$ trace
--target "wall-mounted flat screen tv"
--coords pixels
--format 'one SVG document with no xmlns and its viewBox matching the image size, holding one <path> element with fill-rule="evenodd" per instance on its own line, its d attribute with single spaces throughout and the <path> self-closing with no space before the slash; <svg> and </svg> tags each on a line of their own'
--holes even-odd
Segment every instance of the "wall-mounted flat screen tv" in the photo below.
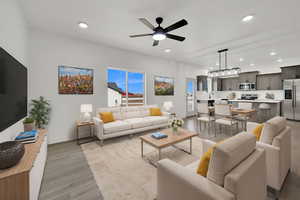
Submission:
<svg viewBox="0 0 300 200">
<path fill-rule="evenodd" d="M 19 62 L 12 56 L 2 48 L 0 46 L 0 132 L 27 116 L 27 71 L 26 67 Z"/>
</svg>

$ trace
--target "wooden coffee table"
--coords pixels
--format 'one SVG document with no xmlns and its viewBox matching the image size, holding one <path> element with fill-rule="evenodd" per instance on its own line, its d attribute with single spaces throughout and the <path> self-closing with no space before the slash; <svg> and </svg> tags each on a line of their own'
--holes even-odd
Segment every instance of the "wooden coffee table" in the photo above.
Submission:
<svg viewBox="0 0 300 200">
<path fill-rule="evenodd" d="M 178 131 L 175 133 L 173 133 L 172 129 L 165 129 L 158 131 L 160 132 L 168 135 L 168 137 L 166 138 L 160 139 L 156 139 L 151 136 L 152 133 L 140 137 L 141 141 L 141 156 L 144 157 L 143 150 L 144 146 L 144 142 L 150 145 L 158 150 L 158 160 L 162 159 L 161 158 L 161 149 L 171 146 L 172 146 L 185 152 L 189 154 L 192 154 L 192 138 L 198 135 L 196 133 L 186 130 L 182 128 L 178 128 Z M 190 140 L 190 149 L 191 150 L 187 151 L 176 146 L 175 145 L 175 144 L 186 140 Z M 150 160 L 148 160 L 152 165 L 156 166 L 157 165 Z"/>
</svg>

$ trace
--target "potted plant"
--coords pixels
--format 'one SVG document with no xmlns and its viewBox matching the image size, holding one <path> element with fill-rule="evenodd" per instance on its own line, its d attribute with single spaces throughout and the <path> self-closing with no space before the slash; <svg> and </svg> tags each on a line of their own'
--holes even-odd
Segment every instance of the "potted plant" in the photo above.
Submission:
<svg viewBox="0 0 300 200">
<path fill-rule="evenodd" d="M 49 116 L 51 108 L 50 107 L 49 101 L 44 98 L 42 96 L 38 98 L 40 99 L 33 99 L 31 103 L 32 108 L 31 109 L 30 113 L 30 117 L 34 119 L 36 124 L 37 128 L 45 128 L 45 127 L 49 122 Z"/>
<path fill-rule="evenodd" d="M 175 134 L 178 130 L 178 127 L 182 127 L 184 123 L 185 122 L 181 119 L 180 119 L 175 118 L 171 119 L 169 123 L 172 128 L 172 129 Z"/>
<path fill-rule="evenodd" d="M 23 122 L 24 129 L 25 133 L 27 131 L 32 131 L 35 127 L 35 122 L 33 118 L 28 117 L 26 118 L 25 118 Z"/>
</svg>

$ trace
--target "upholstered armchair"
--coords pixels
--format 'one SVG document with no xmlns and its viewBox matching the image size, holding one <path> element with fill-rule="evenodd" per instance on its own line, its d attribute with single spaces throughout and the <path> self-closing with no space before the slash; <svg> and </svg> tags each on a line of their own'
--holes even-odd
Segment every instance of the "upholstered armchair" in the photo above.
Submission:
<svg viewBox="0 0 300 200">
<path fill-rule="evenodd" d="M 256 148 L 256 140 L 254 134 L 241 133 L 226 140 L 215 147 L 210 159 L 207 177 L 202 176 L 196 173 L 199 160 L 185 167 L 167 159 L 162 160 L 158 162 L 157 175 L 157 200 L 181 200 L 185 199 L 192 200 L 266 200 L 266 168 L 265 153 L 263 149 Z M 207 151 L 209 147 L 212 147 L 215 143 L 208 140 L 203 140 L 202 145 L 202 149 L 203 153 Z"/>
<path fill-rule="evenodd" d="M 264 124 L 264 128 L 262 130 L 261 136 L 259 141 L 257 141 L 257 147 L 264 149 L 266 153 L 267 179 L 267 185 L 272 188 L 276 190 L 277 194 L 281 189 L 282 185 L 291 167 L 291 128 L 287 126 L 286 120 L 281 117 L 275 117 L 271 119 Z M 250 133 L 253 131 L 258 124 L 253 122 L 247 122 L 247 132 Z"/>
</svg>

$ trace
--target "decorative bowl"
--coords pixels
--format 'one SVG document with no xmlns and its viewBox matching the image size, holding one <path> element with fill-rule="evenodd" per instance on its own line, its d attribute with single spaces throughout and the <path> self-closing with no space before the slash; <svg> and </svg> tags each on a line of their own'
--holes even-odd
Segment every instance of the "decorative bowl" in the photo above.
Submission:
<svg viewBox="0 0 300 200">
<path fill-rule="evenodd" d="M 23 156 L 25 152 L 25 149 L 23 144 L 17 141 L 7 141 L 9 142 L 0 143 L 0 169 L 6 169 L 14 166 L 20 161 Z"/>
</svg>

